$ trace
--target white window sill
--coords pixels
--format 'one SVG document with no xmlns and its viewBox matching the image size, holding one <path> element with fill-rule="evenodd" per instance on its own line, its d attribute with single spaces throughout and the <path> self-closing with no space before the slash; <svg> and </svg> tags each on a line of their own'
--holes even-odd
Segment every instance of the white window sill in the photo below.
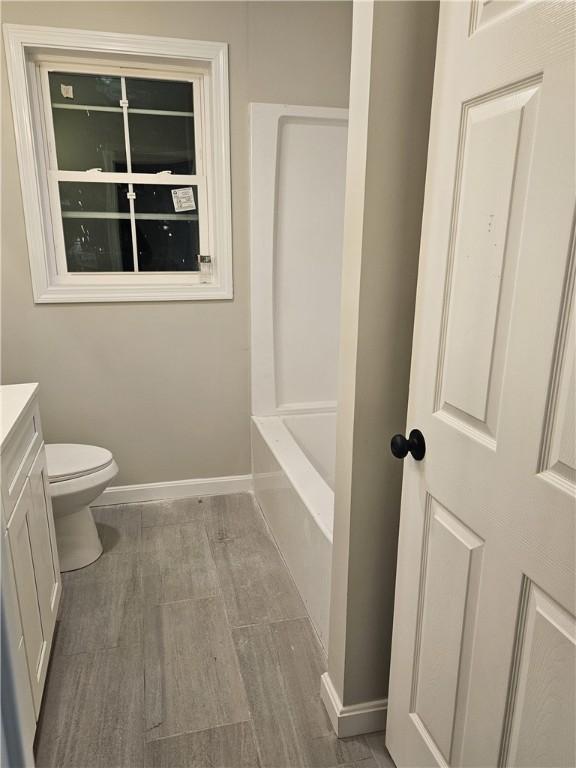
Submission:
<svg viewBox="0 0 576 768">
<path fill-rule="evenodd" d="M 63 303 L 120 302 L 183 301 L 228 300 L 233 298 L 233 289 L 215 285 L 186 285 L 114 286 L 50 286 L 35 295 L 35 303 Z"/>
</svg>

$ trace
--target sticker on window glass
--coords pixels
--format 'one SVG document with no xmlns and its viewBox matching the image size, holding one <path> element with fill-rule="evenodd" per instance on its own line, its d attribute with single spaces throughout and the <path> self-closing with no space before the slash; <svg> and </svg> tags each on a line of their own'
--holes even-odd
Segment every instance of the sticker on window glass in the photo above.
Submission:
<svg viewBox="0 0 576 768">
<path fill-rule="evenodd" d="M 68 85 L 61 83 L 60 90 L 61 88 L 61 93 L 64 98 L 73 99 L 74 97 L 73 91 L 73 87 L 72 85 Z"/>
<path fill-rule="evenodd" d="M 188 211 L 192 211 L 196 210 L 196 206 L 193 194 L 193 190 L 192 186 L 187 188 L 173 189 L 172 194 L 175 212 Z"/>
</svg>

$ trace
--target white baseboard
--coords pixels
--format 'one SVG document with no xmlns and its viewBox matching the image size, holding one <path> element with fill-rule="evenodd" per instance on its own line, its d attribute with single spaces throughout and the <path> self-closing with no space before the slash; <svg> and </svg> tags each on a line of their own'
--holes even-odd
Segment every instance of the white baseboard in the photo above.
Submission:
<svg viewBox="0 0 576 768">
<path fill-rule="evenodd" d="M 321 698 L 328 714 L 333 728 L 338 738 L 344 738 L 385 730 L 387 709 L 387 699 L 374 700 L 351 705 L 343 705 L 333 685 L 328 673 L 324 673 L 321 678 Z"/>
<path fill-rule="evenodd" d="M 108 487 L 90 506 L 100 506 L 168 499 L 173 499 L 244 492 L 251 492 L 253 488 L 253 480 L 252 475 L 237 475 L 239 476 L 220 477 L 204 479 L 192 479 L 133 485 Z"/>
</svg>

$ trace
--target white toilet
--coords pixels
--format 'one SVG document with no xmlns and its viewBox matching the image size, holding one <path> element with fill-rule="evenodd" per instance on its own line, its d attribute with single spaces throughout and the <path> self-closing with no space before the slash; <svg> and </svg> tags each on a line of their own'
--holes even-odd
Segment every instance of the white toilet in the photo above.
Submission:
<svg viewBox="0 0 576 768">
<path fill-rule="evenodd" d="M 61 572 L 79 569 L 95 561 L 102 553 L 102 546 L 89 504 L 97 498 L 118 473 L 118 467 L 111 452 L 103 448 L 89 445 L 73 444 L 46 444 L 47 468 L 54 515 L 57 544 Z"/>
</svg>

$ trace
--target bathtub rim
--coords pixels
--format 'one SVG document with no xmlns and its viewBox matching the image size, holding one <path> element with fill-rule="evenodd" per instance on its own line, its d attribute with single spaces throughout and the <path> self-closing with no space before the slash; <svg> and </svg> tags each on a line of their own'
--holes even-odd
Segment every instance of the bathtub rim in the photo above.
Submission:
<svg viewBox="0 0 576 768">
<path fill-rule="evenodd" d="M 334 492 L 308 458 L 285 424 L 281 415 L 265 416 L 253 416 L 252 419 L 263 439 L 278 462 L 296 492 L 301 499 L 315 523 L 327 539 L 331 545 L 333 541 Z"/>
</svg>

